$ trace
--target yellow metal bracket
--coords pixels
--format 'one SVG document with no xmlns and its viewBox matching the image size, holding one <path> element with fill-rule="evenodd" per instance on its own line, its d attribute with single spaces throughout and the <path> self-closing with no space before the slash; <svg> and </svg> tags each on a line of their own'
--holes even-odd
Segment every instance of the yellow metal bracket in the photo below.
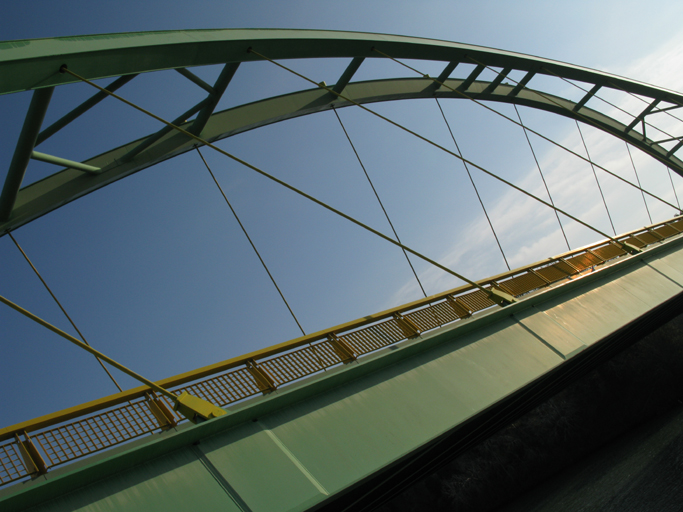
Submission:
<svg viewBox="0 0 683 512">
<path fill-rule="evenodd" d="M 558 260 L 565 264 L 575 271 L 578 274 L 582 271 L 575 265 L 568 261 L 564 258 L 559 258 Z"/>
<path fill-rule="evenodd" d="M 545 285 L 549 285 L 551 283 L 549 279 L 546 278 L 541 274 L 534 269 L 530 268 L 528 271 L 532 274 L 539 278 L 547 284 Z"/>
<path fill-rule="evenodd" d="M 21 440 L 17 433 L 15 437 L 19 448 L 23 463 L 29 475 L 36 477 L 47 473 L 47 467 L 42 457 L 26 432 L 27 431 L 23 431 L 25 441 Z"/>
<path fill-rule="evenodd" d="M 516 299 L 511 295 L 499 289 L 493 287 L 487 290 L 487 294 L 492 301 L 501 306 L 505 306 L 516 302 Z"/>
<path fill-rule="evenodd" d="M 176 418 L 166 404 L 166 403 L 159 399 L 146 394 L 147 398 L 146 404 L 156 419 L 159 425 L 162 430 L 167 430 L 176 426 L 177 422 Z"/>
<path fill-rule="evenodd" d="M 329 342 L 332 346 L 335 352 L 342 362 L 345 363 L 351 362 L 357 359 L 357 357 L 354 351 L 344 340 L 339 338 L 333 333 L 329 333 L 327 336 Z"/>
<path fill-rule="evenodd" d="M 446 298 L 449 305 L 453 310 L 456 315 L 460 318 L 465 318 L 471 316 L 472 312 L 467 305 L 457 298 L 453 298 L 452 296 L 448 295 Z"/>
<path fill-rule="evenodd" d="M 276 382 L 274 380 L 263 367 L 258 366 L 255 360 L 251 359 L 246 362 L 246 368 L 254 378 L 259 389 L 264 394 L 266 394 L 276 390 L 277 386 Z"/>
<path fill-rule="evenodd" d="M 624 250 L 633 255 L 637 254 L 642 253 L 642 249 L 639 248 L 635 246 L 625 242 L 620 242 L 621 245 Z"/>
<path fill-rule="evenodd" d="M 186 392 L 182 392 L 177 398 L 173 408 L 184 416 L 193 423 L 198 423 L 227 414 L 226 410 L 214 405 L 207 401 L 191 395 Z"/>
<path fill-rule="evenodd" d="M 399 313 L 394 313 L 393 316 L 404 335 L 408 338 L 419 336 L 420 330 L 416 324 L 411 320 L 403 316 Z"/>
</svg>

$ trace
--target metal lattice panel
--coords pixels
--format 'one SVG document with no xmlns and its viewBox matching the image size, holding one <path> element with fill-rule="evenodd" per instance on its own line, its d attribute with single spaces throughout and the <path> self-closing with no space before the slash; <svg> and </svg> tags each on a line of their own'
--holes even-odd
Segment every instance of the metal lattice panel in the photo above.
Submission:
<svg viewBox="0 0 683 512">
<path fill-rule="evenodd" d="M 473 312 L 479 311 L 495 305 L 495 304 L 484 291 L 480 290 L 476 290 L 476 291 L 459 296 L 458 299 L 460 300 Z"/>
<path fill-rule="evenodd" d="M 288 353 L 278 357 L 264 361 L 260 364 L 276 381 L 278 385 L 284 384 L 317 372 L 322 370 L 331 364 L 325 365 L 324 360 L 317 354 L 316 347 L 309 346 L 293 352 Z M 334 364 L 341 362 L 338 357 Z"/>
<path fill-rule="evenodd" d="M 644 231 L 644 232 L 639 233 L 636 235 L 638 239 L 642 241 L 645 245 L 648 245 L 659 241 L 662 240 L 652 233 L 648 231 Z"/>
<path fill-rule="evenodd" d="M 37 434 L 34 438 L 52 465 L 60 464 L 135 438 L 155 430 L 160 426 L 153 414 L 140 401 L 122 407 Z"/>
<path fill-rule="evenodd" d="M 0 446 L 0 484 L 4 484 L 12 482 L 22 478 L 28 476 L 28 472 L 24 465 L 22 458 L 19 452 L 20 449 L 17 442 L 12 442 L 7 444 Z"/>
<path fill-rule="evenodd" d="M 211 401 L 216 405 L 223 406 L 257 394 L 261 392 L 252 376 L 244 367 L 239 369 L 201 382 L 200 384 L 211 386 L 211 393 L 206 394 L 205 388 L 195 384 L 176 390 L 179 392 L 186 391 L 189 393 Z M 214 396 L 218 398 L 213 399 Z"/>
<path fill-rule="evenodd" d="M 576 273 L 577 272 L 565 263 L 561 262 L 556 263 L 536 270 L 536 272 L 551 283 L 553 283 L 566 278 Z"/>
<path fill-rule="evenodd" d="M 654 229 L 652 230 L 659 235 L 664 238 L 668 238 L 677 234 L 678 234 L 678 232 L 675 228 L 670 225 L 664 225 Z"/>
<path fill-rule="evenodd" d="M 546 281 L 531 272 L 527 272 L 506 281 L 501 282 L 498 284 L 506 290 L 506 291 L 514 296 L 518 296 L 542 287 L 546 286 Z"/>
<path fill-rule="evenodd" d="M 391 319 L 384 322 L 345 335 L 340 338 L 346 342 L 354 349 L 357 354 L 365 354 L 404 339 L 406 337 L 395 319 Z"/>
<path fill-rule="evenodd" d="M 602 263 L 602 260 L 598 257 L 588 252 L 581 254 L 565 260 L 574 267 L 581 271 L 594 266 L 595 265 Z"/>
<path fill-rule="evenodd" d="M 593 252 L 606 261 L 612 259 L 616 257 L 625 255 L 626 251 L 614 244 L 608 244 L 594 249 L 593 248 Z"/>
<path fill-rule="evenodd" d="M 437 308 L 432 307 L 428 307 L 406 314 L 405 317 L 414 323 L 422 331 L 430 330 L 438 327 L 444 323 L 439 317 Z"/>
</svg>

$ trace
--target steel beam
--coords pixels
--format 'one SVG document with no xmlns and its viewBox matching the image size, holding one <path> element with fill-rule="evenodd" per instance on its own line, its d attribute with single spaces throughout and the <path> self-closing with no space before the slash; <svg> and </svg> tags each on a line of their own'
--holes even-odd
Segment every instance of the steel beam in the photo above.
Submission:
<svg viewBox="0 0 683 512">
<path fill-rule="evenodd" d="M 252 47 L 274 59 L 335 58 L 352 58 L 348 72 L 365 57 L 376 57 L 373 47 L 397 59 L 416 59 L 449 62 L 440 79 L 444 81 L 463 56 L 491 67 L 527 72 L 517 87 L 501 86 L 493 87 L 500 77 L 481 88 L 471 74 L 465 82 L 461 80 L 452 83 L 467 87 L 467 96 L 522 104 L 565 115 L 564 109 L 574 109 L 577 104 L 560 97 L 553 106 L 542 100 L 528 97 L 522 92 L 530 79 L 538 73 L 605 86 L 676 105 L 683 105 L 683 94 L 582 67 L 527 55 L 464 44 L 408 37 L 344 32 L 283 30 L 202 30 L 155 33 L 123 34 L 36 40 L 29 45 L 20 45 L 0 55 L 0 94 L 32 89 L 39 83 L 41 87 L 74 83 L 75 77 L 58 71 L 64 63 L 86 78 L 92 80 L 114 76 L 125 76 L 143 72 L 208 65 L 223 64 L 226 77 L 220 78 L 208 103 L 204 104 L 195 122 L 183 126 L 203 135 L 205 129 L 216 136 L 213 140 L 227 136 L 232 129 L 222 133 L 211 128 L 213 121 L 221 118 L 212 115 L 222 91 L 217 90 L 227 85 L 232 71 L 239 63 L 260 59 L 246 49 Z M 190 148 L 186 137 L 164 129 L 145 141 L 135 141 L 88 160 L 85 164 L 103 169 L 103 179 L 83 181 L 81 172 L 68 177 L 69 186 L 54 190 L 48 188 L 57 182 L 49 177 L 41 181 L 40 187 L 31 187 L 15 207 L 13 223 L 0 223 L 0 234 L 55 207 L 49 197 L 58 198 L 62 204 L 141 169 L 182 153 Z M 615 134 L 617 125 L 623 131 L 624 125 L 579 108 L 588 122 L 640 148 L 683 175 L 683 163 L 672 155 L 680 146 L 669 152 L 656 145 L 643 134 L 634 132 Z M 368 94 L 366 102 L 433 96 L 435 89 L 420 78 L 421 91 L 396 91 L 392 97 L 391 87 L 382 94 Z M 329 92 L 320 91 L 309 108 L 281 109 L 284 119 L 329 108 Z M 147 148 L 144 158 L 129 159 Z M 335 107 L 348 105 L 343 101 L 334 101 Z M 441 97 L 454 97 L 446 92 L 439 92 Z M 499 91 L 504 91 L 508 98 L 503 98 Z M 188 77 L 192 73 L 179 71 Z M 246 105 L 243 113 L 251 110 Z M 64 178 L 62 172 L 55 175 Z"/>
<path fill-rule="evenodd" d="M 644 121 L 645 116 L 647 116 L 657 105 L 661 101 L 658 99 L 656 99 L 650 103 L 650 105 L 641 112 L 625 129 L 625 132 L 627 132 L 634 128 L 639 122 Z"/>
<path fill-rule="evenodd" d="M 208 101 L 199 113 L 195 121 L 188 130 L 191 133 L 198 135 L 202 132 L 217 105 L 239 66 L 239 63 L 227 63 L 224 67 L 216 82 L 213 87 L 214 92 L 207 97 Z"/>
<path fill-rule="evenodd" d="M 40 128 L 51 99 L 54 87 L 43 88 L 34 91 L 29 107 L 5 181 L 3 189 L 0 195 L 0 222 L 5 221 L 9 218 L 15 203 L 17 195 L 24 177 L 27 166 L 36 143 Z"/>
<path fill-rule="evenodd" d="M 82 172 L 65 170 L 41 180 L 40 184 L 30 185 L 22 190 L 11 222 L 0 223 L 0 234 L 24 224 L 66 203 L 141 170 L 194 149 L 193 144 L 186 136 L 165 128 L 154 136 L 157 142 L 152 145 L 148 138 L 140 139 L 87 160 L 85 164 L 103 168 L 103 173 L 84 182 Z M 574 102 L 563 98 L 527 89 L 511 97 L 512 85 L 500 84 L 494 94 L 483 94 L 490 82 L 475 82 L 466 93 L 469 98 L 517 104 L 546 111 L 588 123 L 637 147 L 683 176 L 683 161 L 671 155 L 666 156 L 667 150 L 635 132 L 624 133 L 625 125 L 597 111 L 584 107 L 579 115 L 573 112 Z M 202 135 L 208 140 L 215 141 L 274 123 L 330 109 L 329 93 L 323 89 L 317 88 L 255 102 L 213 114 Z M 361 104 L 434 97 L 434 93 L 425 87 L 424 78 L 351 82 L 346 89 L 348 94 Z M 124 155 L 144 143 L 149 149 L 139 158 L 124 161 Z M 464 99 L 462 94 L 441 88 L 438 93 L 440 98 Z M 461 79 L 450 79 L 446 83 L 454 90 L 463 83 Z M 353 105 L 340 99 L 333 104 L 336 109 Z M 180 125 L 187 130 L 193 120 Z"/>
<path fill-rule="evenodd" d="M 33 151 L 31 155 L 31 159 L 40 161 L 51 164 L 79 170 L 90 173 L 96 174 L 100 172 L 100 168 L 74 161 L 69 160 L 51 155 Z"/>
<path fill-rule="evenodd" d="M 109 96 L 105 92 L 100 91 L 48 127 L 39 134 L 36 141 L 36 146 L 40 144 L 77 118 Z M 110 92 L 114 92 L 137 76 L 137 73 L 132 75 L 122 76 L 104 88 Z"/>
<path fill-rule="evenodd" d="M 466 91 L 481 73 L 485 69 L 485 65 L 477 65 L 475 68 L 463 83 L 456 89 L 463 92 Z"/>
<path fill-rule="evenodd" d="M 512 70 L 511 68 L 504 68 L 498 75 L 491 83 L 483 92 L 483 94 L 490 94 L 494 92 L 496 88 L 507 76 Z"/>
<path fill-rule="evenodd" d="M 523 90 L 526 85 L 533 77 L 537 73 L 533 69 L 527 72 L 527 73 L 509 93 L 508 95 L 512 97 L 516 96 Z"/>
<path fill-rule="evenodd" d="M 0 59 L 0 94 L 30 90 L 38 84 L 45 86 L 75 83 L 74 77 L 57 73 L 63 63 L 89 80 L 160 70 L 258 60 L 254 55 L 245 52 L 250 45 L 274 59 L 349 58 L 374 56 L 373 46 L 397 59 L 416 59 L 449 62 L 458 61 L 465 55 L 496 68 L 510 67 L 517 70 L 528 71 L 534 69 L 587 83 L 597 83 L 596 76 L 622 90 L 683 105 L 683 94 L 579 66 L 513 52 L 447 41 L 380 34 L 336 31 L 272 29 L 218 29 L 214 30 L 188 30 L 161 32 L 112 34 L 76 37 L 38 39 L 4 52 Z"/>
<path fill-rule="evenodd" d="M 212 87 L 203 80 L 185 68 L 178 68 L 174 71 L 176 71 L 183 76 L 200 87 L 206 91 L 210 94 L 214 94 L 215 92 L 214 88 Z"/>
<path fill-rule="evenodd" d="M 440 84 L 444 83 L 448 79 L 459 63 L 458 61 L 452 61 L 446 65 L 446 66 L 439 75 L 436 80 L 436 82 L 432 82 L 427 88 L 429 90 L 433 92 L 437 91 L 441 86 Z"/>
<path fill-rule="evenodd" d="M 575 112 L 577 112 L 595 95 L 602 86 L 601 84 L 596 84 L 589 92 L 585 94 L 583 98 L 576 104 L 572 110 Z"/>
<path fill-rule="evenodd" d="M 131 160 L 138 154 L 149 147 L 156 142 L 172 131 L 174 130 L 166 125 L 160 130 L 146 138 L 132 149 L 125 154 L 120 159 L 123 163 Z M 210 102 L 210 98 L 206 98 L 189 109 L 172 121 L 173 124 L 177 125 L 184 124 L 188 118 L 192 116 L 198 112 Z"/>
<path fill-rule="evenodd" d="M 347 67 L 337 82 L 332 88 L 333 91 L 339 94 L 341 94 L 350 81 L 361 65 L 365 59 L 364 57 L 355 57 Z"/>
</svg>

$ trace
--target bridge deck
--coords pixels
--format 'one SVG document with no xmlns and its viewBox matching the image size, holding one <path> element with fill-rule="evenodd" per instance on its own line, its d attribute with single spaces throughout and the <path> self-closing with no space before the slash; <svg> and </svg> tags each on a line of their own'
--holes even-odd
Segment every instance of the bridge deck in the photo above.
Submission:
<svg viewBox="0 0 683 512">
<path fill-rule="evenodd" d="M 208 507 L 239 511 L 305 510 L 329 503 L 350 488 L 381 471 L 550 372 L 594 344 L 683 292 L 683 238 L 677 236 L 644 252 L 558 286 L 528 295 L 513 305 L 481 313 L 453 325 L 407 340 L 348 364 L 228 408 L 229 414 L 199 425 L 186 424 L 63 467 L 25 483 L 18 484 L 0 493 L 1 510 L 8 512 L 36 506 L 35 510 L 184 510 Z"/>
</svg>

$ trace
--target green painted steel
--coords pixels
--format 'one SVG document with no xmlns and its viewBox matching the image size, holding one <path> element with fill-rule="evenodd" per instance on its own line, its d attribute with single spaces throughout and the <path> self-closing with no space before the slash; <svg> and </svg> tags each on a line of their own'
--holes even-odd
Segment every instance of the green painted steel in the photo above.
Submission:
<svg viewBox="0 0 683 512">
<path fill-rule="evenodd" d="M 54 471 L 0 493 L 0 508 L 5 512 L 29 509 L 38 511 L 187 510 L 201 507 L 259 512 L 309 509 L 331 498 L 410 453 L 554 369 L 617 330 L 683 292 L 683 235 L 651 247 L 637 256 L 627 256 L 606 267 L 545 291 L 533 293 L 512 306 L 478 314 L 453 326 L 396 345 L 339 368 L 229 408 L 229 414 L 199 425 L 185 425 Z"/>
<path fill-rule="evenodd" d="M 99 175 L 87 175 L 73 168 L 60 171 L 20 190 L 11 218 L 6 222 L 0 222 L 0 234 L 17 228 L 67 203 L 134 173 L 193 150 L 195 142 L 169 129 L 151 142 L 149 150 L 145 147 L 135 159 L 127 160 L 123 157 L 141 146 L 147 139 L 139 139 L 85 161 L 85 165 L 103 169 Z M 214 113 L 202 132 L 202 137 L 212 142 L 271 124 L 336 108 L 348 107 L 353 105 L 341 99 L 332 100 L 326 90 L 312 89 L 267 99 Z M 351 83 L 345 90 L 357 102 L 363 104 L 434 97 L 434 93 L 428 89 L 430 81 L 425 79 L 393 79 Z M 468 93 L 472 98 L 501 102 L 512 102 L 561 115 L 572 118 L 574 102 L 545 93 L 541 97 L 532 90 L 526 90 L 513 97 L 509 96 L 512 85 L 498 85 L 495 93 L 484 93 L 489 82 L 475 82 Z M 580 114 L 602 130 L 618 137 L 623 137 L 625 125 L 585 106 Z M 665 158 L 666 149 L 656 144 L 647 144 L 647 152 L 661 161 Z M 683 172 L 683 162 L 671 155 L 665 163 L 678 172 Z M 463 99 L 461 95 L 445 89 L 438 92 L 438 98 Z M 444 82 L 456 90 L 462 80 L 451 79 Z M 178 125 L 184 129 L 190 129 L 194 120 Z M 197 112 L 186 112 L 178 119 L 185 119 Z"/>
<path fill-rule="evenodd" d="M 0 44 L 0 94 L 62 86 L 74 82 L 73 76 L 59 72 L 63 64 L 88 79 L 118 77 L 109 88 L 116 89 L 139 73 L 175 69 L 188 76 L 187 67 L 223 64 L 225 77 L 212 86 L 203 84 L 209 96 L 175 120 L 180 122 L 200 110 L 200 119 L 183 125 L 185 129 L 203 128 L 200 135 L 210 142 L 266 124 L 349 104 L 323 90 L 304 91 L 243 106 L 209 116 L 239 63 L 261 60 L 247 50 L 251 47 L 274 59 L 327 58 L 352 58 L 350 65 L 337 82 L 339 87 L 360 103 L 429 97 L 464 98 L 461 94 L 437 86 L 429 79 L 405 79 L 345 84 L 366 58 L 385 58 L 376 49 L 395 58 L 441 61 L 447 64 L 439 79 L 445 80 L 458 62 L 464 62 L 504 69 L 505 76 L 514 70 L 527 72 L 520 84 L 537 75 L 557 76 L 596 85 L 579 103 L 502 82 L 502 75 L 490 82 L 475 82 L 476 72 L 464 81 L 447 81 L 456 90 L 466 90 L 467 97 L 513 103 L 543 109 L 589 123 L 634 145 L 683 175 L 683 162 L 674 155 L 675 150 L 664 148 L 629 126 L 582 106 L 601 87 L 624 91 L 674 105 L 683 105 L 683 94 L 609 74 L 547 59 L 466 44 L 390 35 L 309 30 L 209 30 L 116 34 L 5 42 Z M 96 176 L 72 168 L 63 170 L 19 191 L 16 178 L 3 189 L 4 204 L 0 210 L 0 235 L 105 185 L 191 149 L 194 143 L 181 134 L 164 130 L 82 162 L 103 171 Z M 62 127 L 103 98 L 97 94 L 55 124 Z M 48 126 L 38 143 L 55 132 Z M 23 168 L 18 168 L 11 176 L 23 177 Z M 29 144 L 22 146 L 21 155 L 32 149 Z M 638 117 L 643 119 L 652 108 L 648 107 Z"/>
</svg>

